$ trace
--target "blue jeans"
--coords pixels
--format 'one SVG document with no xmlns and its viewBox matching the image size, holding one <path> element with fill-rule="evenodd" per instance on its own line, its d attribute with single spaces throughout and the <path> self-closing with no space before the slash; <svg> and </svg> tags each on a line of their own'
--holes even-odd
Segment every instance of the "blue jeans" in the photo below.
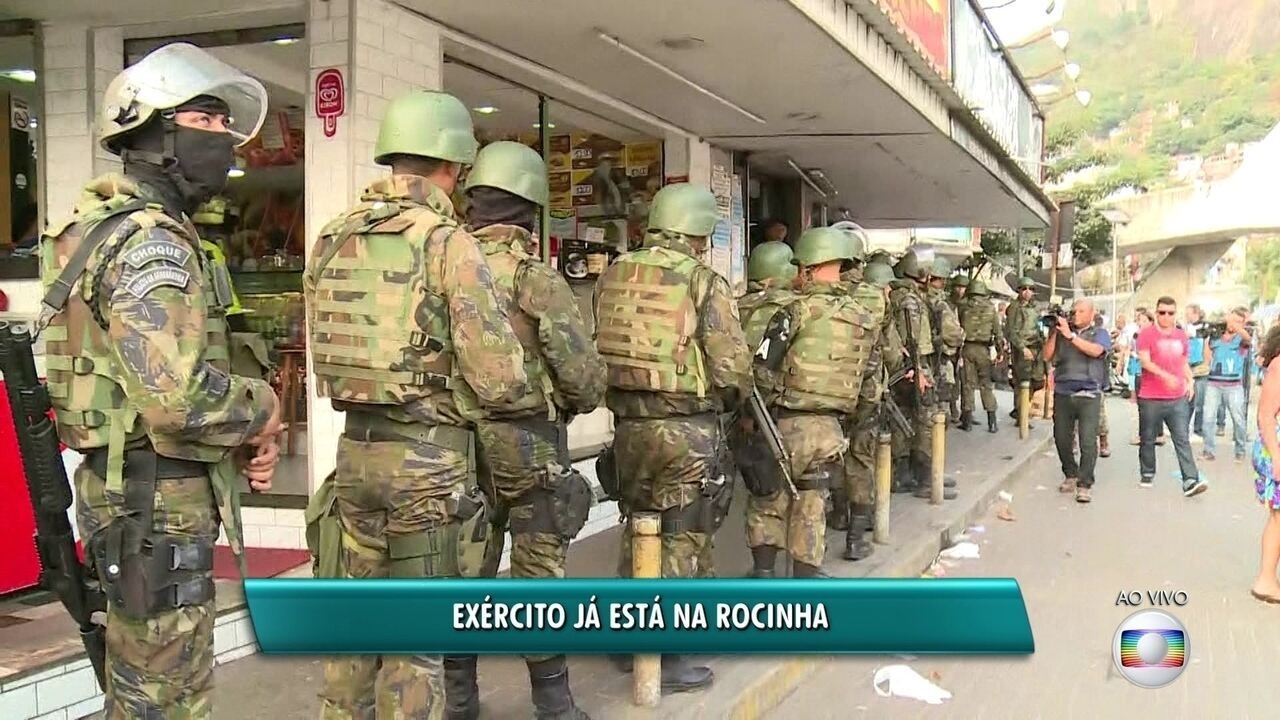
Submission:
<svg viewBox="0 0 1280 720">
<path fill-rule="evenodd" d="M 1204 436 L 1204 432 L 1205 402 L 1206 391 L 1208 378 L 1205 376 L 1194 378 L 1194 389 L 1195 395 L 1193 401 L 1192 425 L 1191 430 L 1194 434 Z"/>
<path fill-rule="evenodd" d="M 1245 445 L 1247 437 L 1243 385 L 1239 382 L 1230 385 L 1208 384 L 1205 408 L 1206 417 L 1215 418 L 1220 404 L 1229 413 L 1232 422 L 1234 451 L 1235 457 L 1244 457 L 1246 450 Z M 1216 432 L 1209 432 L 1204 437 L 1204 451 L 1214 455 L 1216 446 Z"/>
<path fill-rule="evenodd" d="M 1191 405 L 1185 398 L 1167 400 L 1138 399 L 1140 445 L 1139 450 L 1140 473 L 1143 478 L 1154 478 L 1156 470 L 1155 440 L 1163 424 L 1168 430 L 1180 468 L 1184 488 L 1194 484 L 1199 478 L 1189 440 L 1189 432 Z"/>
</svg>

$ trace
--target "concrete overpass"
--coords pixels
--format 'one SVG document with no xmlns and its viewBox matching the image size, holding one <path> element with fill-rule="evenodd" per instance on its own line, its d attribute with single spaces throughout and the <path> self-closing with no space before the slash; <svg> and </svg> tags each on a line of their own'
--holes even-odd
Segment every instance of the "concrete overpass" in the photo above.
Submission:
<svg viewBox="0 0 1280 720">
<path fill-rule="evenodd" d="M 1232 175 L 1219 181 L 1166 189 L 1109 203 L 1129 219 L 1116 227 L 1117 254 L 1132 255 L 1169 249 L 1169 254 L 1145 275 L 1131 301 L 1135 304 L 1150 303 L 1163 294 L 1184 300 L 1215 293 L 1219 288 L 1206 287 L 1206 273 L 1238 238 L 1253 234 L 1280 233 L 1280 198 L 1275 193 L 1280 184 L 1280 125 L 1264 139 L 1247 149 L 1242 164 Z"/>
</svg>

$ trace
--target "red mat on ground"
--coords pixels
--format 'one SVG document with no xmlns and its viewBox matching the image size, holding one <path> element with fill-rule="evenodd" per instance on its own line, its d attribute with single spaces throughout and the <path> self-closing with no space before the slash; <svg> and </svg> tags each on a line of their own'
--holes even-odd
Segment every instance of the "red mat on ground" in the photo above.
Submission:
<svg viewBox="0 0 1280 720">
<path fill-rule="evenodd" d="M 307 550 L 263 548 L 247 548 L 245 552 L 249 577 L 261 578 L 272 577 L 311 561 L 310 554 Z M 228 546 L 215 546 L 214 573 L 216 579 L 239 579 L 240 575 L 236 566 L 235 557 Z"/>
</svg>

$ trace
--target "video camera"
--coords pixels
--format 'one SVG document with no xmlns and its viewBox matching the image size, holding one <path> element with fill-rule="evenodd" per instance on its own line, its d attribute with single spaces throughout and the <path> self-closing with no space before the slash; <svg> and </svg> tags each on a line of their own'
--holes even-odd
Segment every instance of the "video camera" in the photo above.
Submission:
<svg viewBox="0 0 1280 720">
<path fill-rule="evenodd" d="M 1218 321 L 1201 324 L 1198 328 L 1196 334 L 1197 337 L 1208 340 L 1221 337 L 1227 333 L 1227 323 L 1224 321 Z"/>
<path fill-rule="evenodd" d="M 1071 316 L 1069 311 L 1060 303 L 1051 303 L 1043 315 L 1039 319 L 1040 324 L 1047 329 L 1051 330 L 1056 327 L 1059 318 L 1070 320 Z"/>
</svg>

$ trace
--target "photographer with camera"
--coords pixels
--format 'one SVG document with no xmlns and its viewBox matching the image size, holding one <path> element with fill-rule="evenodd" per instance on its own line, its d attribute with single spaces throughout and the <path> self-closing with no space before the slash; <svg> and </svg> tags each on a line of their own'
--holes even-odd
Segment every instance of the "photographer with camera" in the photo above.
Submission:
<svg viewBox="0 0 1280 720">
<path fill-rule="evenodd" d="M 1204 405 L 1204 415 L 1211 423 L 1216 416 L 1220 405 L 1225 405 L 1233 426 L 1234 457 L 1238 461 L 1244 461 L 1246 441 L 1244 379 L 1245 370 L 1249 362 L 1251 339 L 1245 325 L 1247 311 L 1243 308 L 1234 308 L 1224 322 L 1211 323 L 1206 326 L 1204 334 L 1213 336 L 1209 343 L 1209 364 Z M 1216 446 L 1216 433 L 1211 431 L 1204 434 L 1203 460 L 1215 460 Z"/>
<path fill-rule="evenodd" d="M 1090 503 L 1098 452 L 1098 434 L 1103 392 L 1108 382 L 1107 353 L 1112 343 L 1108 332 L 1094 323 L 1096 310 L 1091 300 L 1082 298 L 1075 301 L 1069 320 L 1064 313 L 1045 316 L 1044 320 L 1053 319 L 1053 327 L 1045 346 L 1045 355 L 1055 368 L 1053 419 L 1055 442 L 1064 477 L 1059 489 L 1062 493 L 1074 493 L 1078 503 Z M 1076 459 L 1074 447 L 1078 433 L 1080 457 Z"/>
</svg>

